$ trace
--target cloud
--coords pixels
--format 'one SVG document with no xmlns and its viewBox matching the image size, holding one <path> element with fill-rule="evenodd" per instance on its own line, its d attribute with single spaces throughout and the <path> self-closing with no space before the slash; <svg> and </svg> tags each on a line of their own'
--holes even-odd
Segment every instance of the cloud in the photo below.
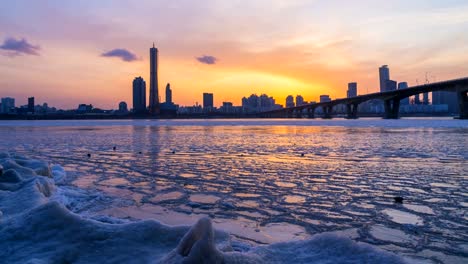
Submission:
<svg viewBox="0 0 468 264">
<path fill-rule="evenodd" d="M 0 47 L 0 49 L 8 51 L 7 55 L 12 56 L 16 56 L 25 54 L 28 55 L 39 55 L 40 46 L 30 44 L 25 38 L 18 40 L 14 38 L 8 38 L 4 40 L 4 42 Z"/>
<path fill-rule="evenodd" d="M 216 64 L 217 58 L 213 56 L 204 55 L 200 57 L 195 58 L 201 63 L 208 64 L 212 65 L 210 64 Z"/>
<path fill-rule="evenodd" d="M 124 61 L 130 62 L 133 61 L 138 60 L 137 56 L 131 52 L 125 49 L 114 49 L 107 52 L 101 54 L 101 56 L 106 57 L 118 57 L 122 59 Z"/>
</svg>

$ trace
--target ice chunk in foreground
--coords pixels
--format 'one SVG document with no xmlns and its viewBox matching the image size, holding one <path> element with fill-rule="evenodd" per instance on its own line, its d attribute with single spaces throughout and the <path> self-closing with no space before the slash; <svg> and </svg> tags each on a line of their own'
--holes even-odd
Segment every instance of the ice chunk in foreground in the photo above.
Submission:
<svg viewBox="0 0 468 264">
<path fill-rule="evenodd" d="M 64 171 L 57 167 L 50 167 L 47 163 L 16 156 L 1 154 L 0 164 L 5 170 L 0 179 L 0 262 L 5 263 L 185 263 L 380 263 L 404 263 L 398 256 L 362 243 L 356 243 L 349 239 L 328 234 L 314 236 L 310 240 L 280 243 L 264 246 L 254 247 L 245 252 L 234 252 L 231 246 L 229 234 L 213 229 L 210 218 L 202 218 L 192 227 L 171 227 L 152 220 L 125 223 L 109 221 L 106 223 L 86 218 L 71 212 L 62 204 L 53 199 L 58 191 L 53 178 L 64 178 Z"/>
</svg>

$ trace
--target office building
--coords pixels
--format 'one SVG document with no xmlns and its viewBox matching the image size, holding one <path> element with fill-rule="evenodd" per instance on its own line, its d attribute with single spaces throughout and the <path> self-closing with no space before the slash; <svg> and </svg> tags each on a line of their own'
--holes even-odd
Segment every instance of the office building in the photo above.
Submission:
<svg viewBox="0 0 468 264">
<path fill-rule="evenodd" d="M 295 99 L 296 99 L 296 106 L 299 106 L 304 105 L 304 99 L 301 95 L 297 95 Z"/>
<path fill-rule="evenodd" d="M 170 83 L 167 83 L 165 93 L 166 100 L 165 101 L 166 103 L 171 104 L 172 102 L 172 91 L 170 87 Z"/>
<path fill-rule="evenodd" d="M 379 68 L 380 90 L 380 92 L 384 92 L 387 91 L 386 86 L 386 81 L 389 80 L 390 80 L 390 74 L 389 70 L 388 65 L 384 65 Z"/>
<path fill-rule="evenodd" d="M 34 113 L 35 100 L 34 97 L 29 97 L 28 99 L 28 103 L 27 112 Z"/>
<path fill-rule="evenodd" d="M 328 95 L 320 95 L 320 103 L 326 102 L 330 102 L 331 100 L 330 96 Z"/>
<path fill-rule="evenodd" d="M 203 108 L 206 109 L 212 109 L 214 106 L 213 93 L 203 93 Z"/>
<path fill-rule="evenodd" d="M 79 105 L 76 111 L 79 113 L 88 113 L 92 111 L 93 109 L 93 108 L 92 104 L 79 104 Z"/>
<path fill-rule="evenodd" d="M 150 90 L 149 105 L 149 109 L 150 113 L 154 115 L 159 114 L 159 102 L 158 81 L 158 49 L 154 47 L 154 42 L 152 48 L 150 48 Z"/>
<path fill-rule="evenodd" d="M 435 91 L 433 92 L 432 93 L 432 104 L 435 105 L 447 105 L 447 108 L 448 112 L 454 114 L 459 112 L 458 105 L 458 97 L 456 92 L 442 91 Z"/>
<path fill-rule="evenodd" d="M 255 94 L 253 94 L 248 97 L 243 97 L 242 100 L 242 108 L 244 112 L 260 112 L 269 111 L 282 108 L 282 106 L 276 104 L 274 98 L 269 96 L 265 94 L 263 94 L 259 96 Z"/>
<path fill-rule="evenodd" d="M 350 82 L 352 83 L 348 83 L 347 98 L 356 97 L 357 95 L 357 83 L 355 82 Z"/>
<path fill-rule="evenodd" d="M 386 80 L 385 83 L 385 88 L 386 90 L 384 91 L 392 91 L 397 90 L 397 82 L 393 80 Z"/>
<path fill-rule="evenodd" d="M 408 86 L 407 82 L 402 82 L 398 83 L 398 90 L 403 89 L 407 89 L 408 87 Z M 401 105 L 409 105 L 409 97 L 408 97 L 401 99 L 400 102 Z"/>
<path fill-rule="evenodd" d="M 145 113 L 146 111 L 146 84 L 143 78 L 141 77 L 136 77 L 133 82 L 133 112 L 139 114 Z"/>
<path fill-rule="evenodd" d="M 0 112 L 3 113 L 10 113 L 14 111 L 15 105 L 15 100 L 14 98 L 6 97 L 1 99 L 1 107 Z"/>
<path fill-rule="evenodd" d="M 294 97 L 292 95 L 288 95 L 286 98 L 286 108 L 294 107 L 295 105 L 294 101 Z"/>
<path fill-rule="evenodd" d="M 119 109 L 118 112 L 123 113 L 127 113 L 128 111 L 127 103 L 123 101 L 119 103 L 118 108 Z"/>
</svg>

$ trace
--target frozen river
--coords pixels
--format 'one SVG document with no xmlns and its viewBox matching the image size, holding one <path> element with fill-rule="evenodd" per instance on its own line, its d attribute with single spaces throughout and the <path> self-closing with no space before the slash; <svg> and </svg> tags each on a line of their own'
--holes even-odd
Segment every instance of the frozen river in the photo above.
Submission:
<svg viewBox="0 0 468 264">
<path fill-rule="evenodd" d="M 68 207 L 76 213 L 97 219 L 107 216 L 129 219 L 155 219 L 170 225 L 192 224 L 203 215 L 211 216 L 216 228 L 230 231 L 238 251 L 255 245 L 305 239 L 317 233 L 333 232 L 394 252 L 415 262 L 430 263 L 468 263 L 468 121 L 445 119 L 412 119 L 392 120 L 370 119 L 348 120 L 259 120 L 212 120 L 66 121 L 0 121 L 0 151 L 12 151 L 29 157 L 43 159 L 64 167 L 68 176 L 58 184 Z M 404 197 L 403 205 L 394 203 L 394 196 Z"/>
</svg>

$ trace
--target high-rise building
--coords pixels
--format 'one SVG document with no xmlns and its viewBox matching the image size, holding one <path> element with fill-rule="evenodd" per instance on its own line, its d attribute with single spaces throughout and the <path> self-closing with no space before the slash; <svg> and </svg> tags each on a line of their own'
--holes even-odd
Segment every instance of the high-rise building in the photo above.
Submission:
<svg viewBox="0 0 468 264">
<path fill-rule="evenodd" d="M 458 103 L 458 99 L 457 94 L 456 92 L 442 91 L 434 91 L 436 92 L 432 92 L 432 104 L 435 105 L 447 105 L 448 107 L 448 112 L 453 114 L 459 112 Z"/>
<path fill-rule="evenodd" d="M 325 102 L 330 102 L 331 100 L 330 96 L 328 95 L 320 95 L 320 103 Z"/>
<path fill-rule="evenodd" d="M 348 83 L 347 98 L 356 97 L 357 95 L 357 83 L 355 82 L 350 82 L 352 83 Z"/>
<path fill-rule="evenodd" d="M 118 108 L 120 110 L 117 110 L 121 113 L 127 113 L 128 111 L 127 103 L 123 101 L 119 103 Z"/>
<path fill-rule="evenodd" d="M 136 77 L 133 82 L 133 112 L 136 113 L 141 114 L 146 112 L 146 84 L 143 78 L 141 77 Z"/>
<path fill-rule="evenodd" d="M 403 89 L 407 89 L 408 87 L 408 86 L 407 82 L 402 82 L 398 83 L 398 90 Z M 400 104 L 405 105 L 409 105 L 409 97 L 405 97 L 407 98 L 404 98 L 400 100 Z"/>
<path fill-rule="evenodd" d="M 288 95 L 286 98 L 286 108 L 293 107 L 295 106 L 294 99 L 294 98 L 292 95 Z"/>
<path fill-rule="evenodd" d="M 379 68 L 380 90 L 380 92 L 384 92 L 387 91 L 386 84 L 386 80 L 390 80 L 390 74 L 389 70 L 388 65 L 384 65 Z"/>
<path fill-rule="evenodd" d="M 385 88 L 386 90 L 384 91 L 393 91 L 397 89 L 397 82 L 392 80 L 386 80 L 385 83 Z"/>
<path fill-rule="evenodd" d="M 209 109 L 214 107 L 213 93 L 203 93 L 203 108 Z"/>
<path fill-rule="evenodd" d="M 167 83 L 166 87 L 165 94 L 166 99 L 165 102 L 170 104 L 171 102 L 172 104 L 172 91 L 170 87 L 170 83 Z"/>
<path fill-rule="evenodd" d="M 29 97 L 28 99 L 28 103 L 27 112 L 35 113 L 34 112 L 35 101 L 34 97 Z"/>
<path fill-rule="evenodd" d="M 159 114 L 159 103 L 158 82 L 158 49 L 154 47 L 154 42 L 152 48 L 150 48 L 150 88 L 149 109 L 151 114 L 156 115 L 154 114 Z"/>
<path fill-rule="evenodd" d="M 297 95 L 295 99 L 296 99 L 296 106 L 299 106 L 304 105 L 304 99 L 301 95 Z"/>
<path fill-rule="evenodd" d="M 3 113 L 9 113 L 13 111 L 15 107 L 15 100 L 14 98 L 6 97 L 1 99 L 1 107 L 0 112 Z"/>
</svg>

